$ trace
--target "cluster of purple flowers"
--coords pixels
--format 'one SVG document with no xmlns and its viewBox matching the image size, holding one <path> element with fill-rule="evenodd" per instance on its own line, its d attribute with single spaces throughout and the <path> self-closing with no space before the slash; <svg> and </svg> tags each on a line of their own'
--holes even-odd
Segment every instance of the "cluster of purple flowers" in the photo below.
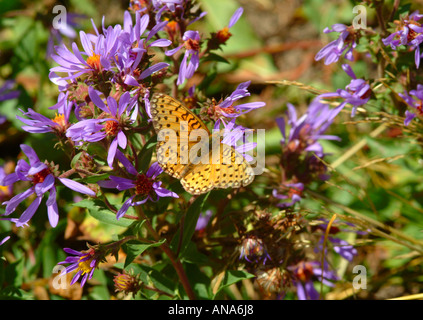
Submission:
<svg viewBox="0 0 423 320">
<path fill-rule="evenodd" d="M 305 186 L 317 178 L 325 181 L 328 177 L 326 174 L 326 168 L 321 161 L 325 154 L 319 140 L 323 139 L 328 140 L 340 140 L 339 136 L 327 135 L 325 133 L 337 115 L 343 107 L 343 105 L 333 108 L 316 98 L 309 106 L 307 112 L 298 119 L 295 107 L 291 104 L 288 104 L 288 119 L 282 118 L 277 118 L 276 121 L 281 131 L 283 137 L 281 141 L 282 151 L 281 164 L 283 171 L 281 185 L 273 190 L 273 197 L 283 201 L 277 204 L 277 206 L 283 208 L 291 206 L 301 200 Z M 289 125 L 289 133 L 287 134 L 288 127 Z"/>
<path fill-rule="evenodd" d="M 423 15 L 416 11 L 411 14 L 401 18 L 399 21 L 395 21 L 396 26 L 396 30 L 387 37 L 381 40 L 385 46 L 390 46 L 393 50 L 397 50 L 401 46 L 406 46 L 415 51 L 415 62 L 416 68 L 419 68 L 420 60 L 422 56 L 420 52 L 420 45 L 423 41 L 423 28 L 418 21 L 423 17 Z"/>
<path fill-rule="evenodd" d="M 130 195 L 117 210 L 116 218 L 121 219 L 131 207 L 143 205 L 148 201 L 153 203 L 164 197 L 179 198 L 176 193 L 165 188 L 158 177 L 163 171 L 156 161 L 147 169 L 139 173 L 134 162 L 134 147 L 131 139 L 134 133 L 142 132 L 141 124 L 151 123 L 150 94 L 163 79 L 177 74 L 176 86 L 181 86 L 196 73 L 200 65 L 200 58 L 223 45 L 230 37 L 229 29 L 238 21 L 243 12 L 242 7 L 235 11 L 227 27 L 211 35 L 207 46 L 203 46 L 203 36 L 198 30 L 188 30 L 192 23 L 205 16 L 206 12 L 192 12 L 192 2 L 184 0 L 166 1 L 131 1 L 130 11 L 125 11 L 122 24 L 106 27 L 104 17 L 100 29 L 92 22 L 94 33 L 76 32 L 73 19 L 61 30 L 53 30 L 49 48 L 50 57 L 57 65 L 50 69 L 49 78 L 59 89 L 57 103 L 49 108 L 57 113 L 50 118 L 30 108 L 26 110 L 20 109 L 22 114 L 16 117 L 23 123 L 22 130 L 35 134 L 53 133 L 63 145 L 72 148 L 72 156 L 78 153 L 107 164 L 111 172 L 107 180 L 98 181 L 96 185 L 86 185 L 70 178 L 71 174 L 89 173 L 89 169 L 84 169 L 84 163 L 79 163 L 67 172 L 61 172 L 56 164 L 41 161 L 34 149 L 22 143 L 21 148 L 29 161 L 19 160 L 14 172 L 0 175 L 0 185 L 9 190 L 16 184 L 27 188 L 24 192 L 2 199 L 5 206 L 4 218 L 13 222 L 19 227 L 26 226 L 38 209 L 45 194 L 49 222 L 53 228 L 58 224 L 59 212 L 56 197 L 62 186 L 91 197 L 96 197 L 100 188 L 111 188 L 121 191 L 129 191 Z M 264 102 L 237 103 L 241 99 L 249 96 L 249 81 L 240 84 L 229 97 L 210 107 L 214 116 L 209 118 L 211 126 L 218 130 L 223 125 L 225 133 L 223 142 L 235 146 L 241 154 L 254 148 L 256 144 L 243 141 L 241 145 L 235 145 L 248 134 L 248 129 L 236 124 L 236 118 L 252 110 L 264 106 Z M 69 264 L 65 273 L 76 271 L 72 284 L 82 277 L 81 286 L 90 279 L 101 258 L 94 247 L 83 253 L 66 247 L 65 252 L 72 254 L 61 264 Z M 89 146 L 95 143 L 106 150 L 105 157 L 88 154 Z M 32 201 L 18 218 L 9 218 L 21 204 L 25 204 L 28 198 Z M 69 46 L 62 41 L 61 34 L 75 40 Z M 164 54 L 166 61 L 158 61 L 158 51 Z M 15 92 L 8 92 L 3 98 L 15 98 Z M 193 99 L 196 91 L 191 87 L 188 91 Z M 171 76 L 168 69 L 170 62 L 174 64 Z M 205 222 L 199 222 L 199 230 L 205 227 Z M 0 241 L 1 245 L 8 240 L 9 236 Z M 3 90 L 12 88 L 8 82 Z M 207 213 L 205 217 L 208 221 L 211 215 Z M 125 173 L 119 175 L 124 167 Z M 53 41 L 59 44 L 53 47 Z"/>
<path fill-rule="evenodd" d="M 420 46 L 423 41 L 423 27 L 419 21 L 422 19 L 423 15 L 417 10 L 409 14 L 402 15 L 399 20 L 394 20 L 394 30 L 386 37 L 381 40 L 383 44 L 390 47 L 394 51 L 402 51 L 405 47 L 405 52 L 414 51 L 414 62 L 417 69 L 419 68 L 421 59 L 423 55 L 420 51 Z M 315 57 L 316 61 L 323 59 L 326 65 L 339 61 L 342 56 L 349 61 L 353 61 L 353 51 L 357 46 L 360 36 L 360 31 L 355 29 L 351 26 L 347 26 L 343 24 L 335 24 L 330 28 L 325 28 L 323 33 L 339 32 L 339 37 L 328 44 L 317 53 Z M 371 88 L 367 81 L 357 78 L 349 65 L 343 63 L 342 67 L 347 74 L 352 78 L 351 82 L 343 89 L 339 89 L 334 92 L 321 95 L 320 98 L 338 98 L 343 99 L 342 105 L 350 104 L 353 106 L 352 113 L 354 117 L 357 107 L 367 103 L 372 93 Z M 421 100 L 420 95 L 421 85 L 417 84 L 417 89 L 409 92 L 399 93 L 409 107 L 415 110 L 405 110 L 404 125 L 408 125 L 412 119 L 421 114 Z"/>
</svg>

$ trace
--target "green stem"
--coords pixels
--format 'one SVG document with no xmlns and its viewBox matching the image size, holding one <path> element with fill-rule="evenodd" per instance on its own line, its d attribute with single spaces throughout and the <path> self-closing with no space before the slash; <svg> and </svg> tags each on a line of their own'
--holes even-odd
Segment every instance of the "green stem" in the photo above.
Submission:
<svg viewBox="0 0 423 320">
<path fill-rule="evenodd" d="M 163 251 L 169 258 L 178 275 L 179 278 L 190 300 L 194 300 L 196 299 L 195 295 L 188 280 L 188 278 L 184 270 L 182 263 L 177 259 L 172 251 L 166 242 L 160 245 L 160 247 Z M 157 241 L 162 240 L 151 224 L 149 219 L 143 212 L 141 206 L 136 206 L 137 212 L 140 217 L 145 220 L 145 224 L 149 232 L 153 237 Z"/>
</svg>

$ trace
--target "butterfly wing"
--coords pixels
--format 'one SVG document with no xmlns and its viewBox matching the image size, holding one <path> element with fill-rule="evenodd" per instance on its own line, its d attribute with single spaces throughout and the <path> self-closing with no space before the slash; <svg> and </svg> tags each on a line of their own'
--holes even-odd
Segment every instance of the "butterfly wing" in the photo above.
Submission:
<svg viewBox="0 0 423 320">
<path fill-rule="evenodd" d="M 192 194 L 197 195 L 205 193 L 214 188 L 219 188 L 223 189 L 228 188 L 239 188 L 242 186 L 246 186 L 254 180 L 254 173 L 252 168 L 245 158 L 231 146 L 224 144 L 213 144 L 212 152 L 207 155 L 209 162 L 208 164 L 204 164 L 200 163 L 189 168 L 184 176 L 181 180 L 181 183 L 185 190 Z M 218 156 L 213 158 L 213 153 Z"/>
<path fill-rule="evenodd" d="M 170 175 L 178 179 L 182 178 L 188 164 L 189 160 L 184 157 L 184 148 L 190 149 L 195 142 L 189 141 L 189 135 L 192 130 L 199 129 L 203 129 L 209 134 L 209 130 L 199 118 L 190 110 L 177 100 L 167 95 L 160 93 L 155 93 L 150 100 L 152 120 L 155 131 L 169 137 L 166 141 L 158 141 L 156 149 L 158 162 L 162 169 Z M 167 141 L 171 148 L 163 148 Z M 163 161 L 166 157 L 168 161 Z M 183 148 L 180 150 L 176 149 Z"/>
<path fill-rule="evenodd" d="M 254 173 L 252 168 L 245 158 L 231 146 L 224 144 L 221 144 L 213 147 L 213 149 L 219 148 L 218 153 L 220 153 L 220 163 L 213 164 L 212 179 L 215 188 L 237 188 L 249 185 L 254 179 Z"/>
</svg>

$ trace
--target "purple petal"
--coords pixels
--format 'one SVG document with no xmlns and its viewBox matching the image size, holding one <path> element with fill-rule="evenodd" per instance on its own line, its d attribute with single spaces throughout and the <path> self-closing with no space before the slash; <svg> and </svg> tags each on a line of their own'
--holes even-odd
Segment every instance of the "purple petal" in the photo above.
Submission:
<svg viewBox="0 0 423 320">
<path fill-rule="evenodd" d="M 127 140 L 126 136 L 123 131 L 119 131 L 117 135 L 117 137 L 118 145 L 123 149 L 125 149 L 127 145 Z"/>
<path fill-rule="evenodd" d="M 3 205 L 6 205 L 5 214 L 6 215 L 8 215 L 15 211 L 16 207 L 24 200 L 34 193 L 34 189 L 32 188 L 30 188 L 22 193 L 18 194 L 8 201 L 4 202 Z"/>
<path fill-rule="evenodd" d="M 117 215 L 116 217 L 118 221 L 127 211 L 132 204 L 132 200 L 133 200 L 135 196 L 136 195 L 132 196 L 126 201 L 125 202 L 121 207 L 117 213 Z"/>
<path fill-rule="evenodd" d="M 96 195 L 94 191 L 93 191 L 89 188 L 81 184 L 70 179 L 64 178 L 58 178 L 62 184 L 74 191 L 85 194 L 90 196 L 94 196 Z"/>
<path fill-rule="evenodd" d="M 160 62 L 144 70 L 141 74 L 139 78 L 142 79 L 143 79 L 151 75 L 151 74 L 156 72 L 164 68 L 166 68 L 170 65 L 168 63 Z"/>
<path fill-rule="evenodd" d="M 42 183 L 39 183 L 35 185 L 35 192 L 37 195 L 38 196 L 42 196 L 42 195 L 53 187 L 54 187 L 55 178 L 54 177 L 52 174 L 49 174 L 44 180 Z"/>
<path fill-rule="evenodd" d="M 27 145 L 23 144 L 21 144 L 20 147 L 21 149 L 25 154 L 28 158 L 30 162 L 31 166 L 36 164 L 36 163 L 40 162 L 40 161 L 34 149 Z"/>
<path fill-rule="evenodd" d="M 42 198 L 43 197 L 36 197 L 29 207 L 26 209 L 18 220 L 16 224 L 17 227 L 20 227 L 27 223 L 30 220 L 37 210 L 41 202 Z"/>
<path fill-rule="evenodd" d="M 56 227 L 58 223 L 59 217 L 59 215 L 57 203 L 55 200 L 52 204 L 47 206 L 48 212 L 48 217 L 50 224 L 52 227 Z"/>
<path fill-rule="evenodd" d="M 111 143 L 108 151 L 107 162 L 109 166 L 109 167 L 113 169 L 113 164 L 117 148 L 118 144 L 118 141 L 116 137 Z"/>
<path fill-rule="evenodd" d="M 229 28 L 231 28 L 239 19 L 243 13 L 243 8 L 241 7 L 239 8 L 238 8 L 232 16 L 228 25 Z"/>
</svg>

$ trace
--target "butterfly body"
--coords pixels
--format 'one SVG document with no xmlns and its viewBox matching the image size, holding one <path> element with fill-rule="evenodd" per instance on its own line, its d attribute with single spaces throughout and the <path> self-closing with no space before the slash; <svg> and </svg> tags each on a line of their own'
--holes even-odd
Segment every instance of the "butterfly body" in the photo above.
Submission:
<svg viewBox="0 0 423 320">
<path fill-rule="evenodd" d="M 221 136 L 219 132 L 211 134 L 206 125 L 201 121 L 199 117 L 177 100 L 165 94 L 157 93 L 150 99 L 153 127 L 158 135 L 157 152 L 158 163 L 166 173 L 180 180 L 182 185 L 187 192 L 196 195 L 208 192 L 214 188 L 238 188 L 250 184 L 254 179 L 254 172 L 250 165 L 241 154 L 232 147 L 221 142 Z"/>
</svg>

